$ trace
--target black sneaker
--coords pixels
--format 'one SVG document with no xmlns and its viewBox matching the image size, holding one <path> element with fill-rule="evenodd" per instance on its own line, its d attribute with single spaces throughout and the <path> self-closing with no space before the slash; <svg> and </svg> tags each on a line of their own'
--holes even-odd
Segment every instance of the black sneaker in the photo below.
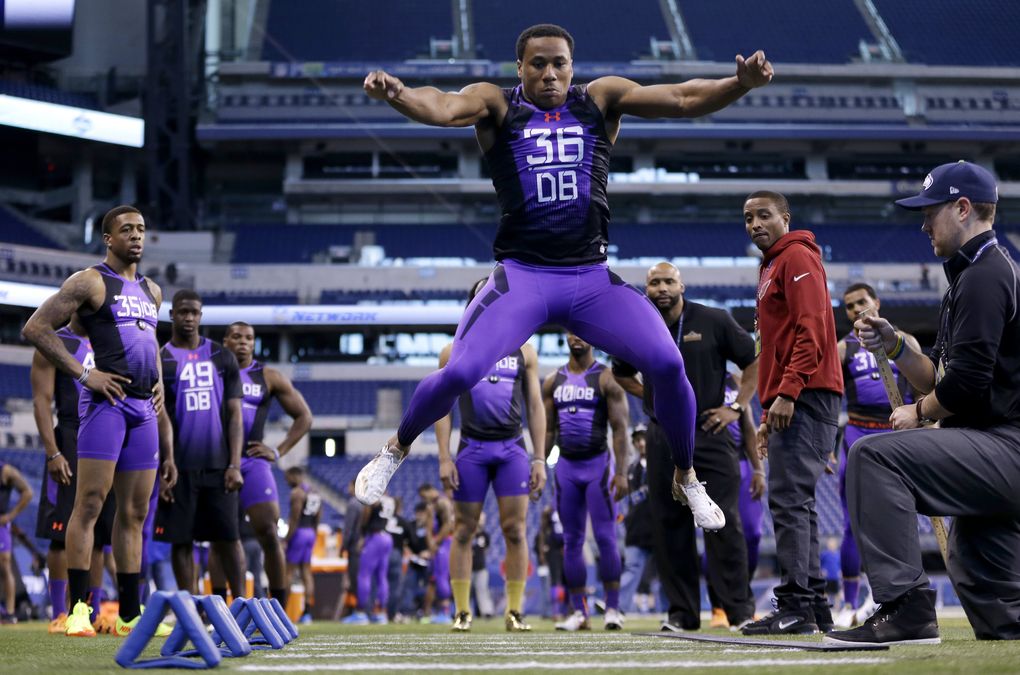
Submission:
<svg viewBox="0 0 1020 675">
<path fill-rule="evenodd" d="M 839 644 L 881 644 L 892 645 L 915 644 L 941 644 L 935 608 L 936 591 L 926 588 L 919 588 L 911 591 L 890 602 L 882 604 L 877 611 L 860 626 L 850 630 L 832 632 L 824 637 L 824 642 Z"/>
<path fill-rule="evenodd" d="M 820 632 L 824 633 L 828 633 L 834 630 L 835 627 L 830 607 L 826 598 L 816 598 L 812 603 L 812 607 L 814 618 Z"/>
<path fill-rule="evenodd" d="M 685 621 L 682 615 L 678 613 L 670 615 L 660 626 L 660 631 L 665 632 L 676 632 L 695 631 L 700 630 L 700 619 Z"/>
<path fill-rule="evenodd" d="M 747 635 L 811 634 L 818 632 L 819 628 L 815 621 L 815 617 L 811 605 L 805 602 L 793 600 L 778 600 L 774 601 L 776 609 L 768 615 L 756 621 L 750 622 L 741 629 L 742 634 Z"/>
</svg>

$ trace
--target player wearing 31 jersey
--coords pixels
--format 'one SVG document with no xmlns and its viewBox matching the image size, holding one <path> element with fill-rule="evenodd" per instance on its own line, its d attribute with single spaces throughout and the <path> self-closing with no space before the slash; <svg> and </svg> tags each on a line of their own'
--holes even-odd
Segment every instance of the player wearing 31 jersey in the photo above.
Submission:
<svg viewBox="0 0 1020 675">
<path fill-rule="evenodd" d="M 79 404 L 77 492 L 65 535 L 71 607 L 66 635 L 94 637 L 87 600 L 94 527 L 112 485 L 117 498 L 112 551 L 116 560 L 119 605 L 118 634 L 127 635 L 140 615 L 139 588 L 143 526 L 161 458 L 153 393 L 162 385 L 155 328 L 162 295 L 158 286 L 136 272 L 144 247 L 146 224 L 140 212 L 132 206 L 117 206 L 103 217 L 102 230 L 107 253 L 101 264 L 72 275 L 28 320 L 22 335 L 62 372 L 85 384 Z M 55 331 L 78 313 L 95 353 L 95 368 L 86 368 L 71 355 Z M 177 480 L 172 455 L 163 455 L 161 477 L 170 486 Z"/>
<path fill-rule="evenodd" d="M 836 626 L 848 627 L 857 622 L 853 612 L 860 607 L 859 592 L 861 560 L 851 527 L 846 494 L 846 461 L 849 448 L 861 437 L 893 430 L 889 419 L 892 409 L 880 375 L 875 355 L 862 346 L 855 332 L 851 330 L 837 345 L 843 372 L 848 419 L 844 432 L 843 451 L 839 464 L 839 482 L 844 521 L 844 528 L 841 549 L 841 567 L 845 608 L 835 619 Z M 864 283 L 855 283 L 847 288 L 843 295 L 846 314 L 851 324 L 866 316 L 878 317 L 881 304 L 873 287 Z M 914 402 L 913 391 L 894 362 L 889 361 L 905 404 Z M 920 352 L 918 341 L 910 334 L 900 331 L 908 345 Z"/>
<path fill-rule="evenodd" d="M 586 599 L 587 571 L 582 552 L 589 514 L 599 553 L 599 575 L 606 593 L 604 624 L 607 630 L 620 630 L 624 623 L 619 608 L 621 563 L 616 534 L 616 501 L 628 493 L 628 407 L 625 390 L 616 382 L 611 370 L 594 359 L 591 346 L 575 335 L 567 334 L 567 341 L 570 351 L 569 363 L 548 376 L 543 384 L 542 395 L 548 421 L 546 448 L 548 453 L 556 442 L 560 452 L 554 475 L 558 513 L 563 527 L 564 549 L 564 575 L 574 612 L 563 622 L 556 624 L 556 630 L 590 630 Z M 607 444 L 607 421 L 612 430 L 614 463 Z"/>
<path fill-rule="evenodd" d="M 511 353 L 545 323 L 558 324 L 609 353 L 631 362 L 656 388 L 656 405 L 672 451 L 680 488 L 702 527 L 719 528 L 718 512 L 692 470 L 696 405 L 680 354 L 653 306 L 606 267 L 609 213 L 607 191 L 610 154 L 624 114 L 650 118 L 702 116 L 725 107 L 752 89 L 770 82 L 773 69 L 760 50 L 747 59 L 737 55 L 735 76 L 717 80 L 692 80 L 681 84 L 644 86 L 620 77 L 601 77 L 586 85 L 572 86 L 573 37 L 559 25 L 543 24 L 526 29 L 518 38 L 516 53 L 520 85 L 506 90 L 490 83 L 474 83 L 453 94 L 430 87 L 411 88 L 385 71 L 371 72 L 363 84 L 368 96 L 386 102 L 413 121 L 441 127 L 473 127 L 490 169 L 503 216 L 493 248 L 498 263 L 485 287 L 464 312 L 447 366 L 425 378 L 415 391 L 396 434 L 358 476 L 357 497 L 367 504 L 377 501 L 416 437 L 451 409 L 458 396 L 475 385 L 498 360 Z"/>
<path fill-rule="evenodd" d="M 505 563 L 507 600 L 505 626 L 508 631 L 527 631 L 532 628 L 523 621 L 523 596 L 527 573 L 528 557 L 526 527 L 529 493 L 537 500 L 545 484 L 545 412 L 541 398 L 537 353 L 531 345 L 526 344 L 492 366 L 486 376 L 460 398 L 461 435 L 455 463 L 451 456 L 452 414 L 436 422 L 435 429 L 439 448 L 440 478 L 445 489 L 453 491 L 455 529 L 450 554 L 450 574 L 456 614 L 453 631 L 470 631 L 472 619 L 470 608 L 472 565 L 472 546 L 490 484 L 497 498 L 501 527 L 506 545 Z M 522 413 L 525 405 L 534 454 L 530 464 L 521 430 Z M 439 365 L 445 367 L 451 352 L 451 345 L 441 351 Z M 482 279 L 474 285 L 468 299 L 469 303 L 488 279 Z"/>
<path fill-rule="evenodd" d="M 180 478 L 173 488 L 162 486 L 155 526 L 155 538 L 172 544 L 172 563 L 179 588 L 195 592 L 193 545 L 194 541 L 209 541 L 216 552 L 234 598 L 244 596 L 243 554 L 238 529 L 238 491 L 243 483 L 240 467 L 243 424 L 241 407 L 242 387 L 236 357 L 219 344 L 199 335 L 202 307 L 201 297 L 192 290 L 181 290 L 174 295 L 171 312 L 172 336 L 161 352 L 167 400 L 167 418 L 164 427 L 172 426 L 173 450 Z M 226 590 L 218 587 L 213 591 L 226 597 Z M 161 441 L 168 442 L 165 433 Z"/>
<path fill-rule="evenodd" d="M 301 623 L 309 623 L 311 619 L 311 609 L 314 605 L 315 590 L 311 566 L 312 553 L 315 542 L 317 529 L 321 515 L 321 496 L 313 490 L 305 480 L 304 470 L 300 467 L 291 467 L 285 474 L 288 484 L 291 488 L 289 524 L 286 546 L 287 578 L 291 580 L 296 572 L 300 575 L 305 589 L 305 607 L 302 613 Z"/>
<path fill-rule="evenodd" d="M 43 477 L 37 520 L 36 537 L 51 541 L 47 557 L 48 583 L 53 614 L 49 633 L 66 633 L 67 561 L 65 551 L 65 533 L 74 503 L 77 481 L 77 461 L 78 407 L 82 386 L 69 375 L 57 370 L 40 352 L 35 351 L 30 373 L 35 421 L 46 456 L 46 470 Z M 107 497 L 95 526 L 90 572 L 89 598 L 95 624 L 100 617 L 98 610 L 102 600 L 103 547 L 112 543 L 113 520 L 116 506 L 112 492 Z M 70 323 L 56 332 L 67 351 L 83 366 L 95 368 L 94 352 L 77 315 L 73 315 Z M 54 403 L 58 422 L 53 426 Z"/>
<path fill-rule="evenodd" d="M 280 517 L 279 499 L 271 465 L 292 449 L 300 439 L 308 433 L 312 423 L 312 413 L 301 394 L 285 376 L 277 370 L 262 364 L 253 358 L 255 335 L 253 327 L 244 322 L 235 322 L 228 327 L 223 345 L 234 354 L 238 362 L 243 393 L 242 408 L 244 427 L 244 450 L 241 462 L 241 471 L 244 482 L 240 490 L 240 508 L 247 513 L 252 527 L 265 555 L 265 568 L 269 583 L 271 596 L 277 598 L 285 607 L 288 589 L 284 552 L 277 534 L 277 524 Z M 286 412 L 294 421 L 283 440 L 275 450 L 264 443 L 264 428 L 271 402 L 275 398 Z"/>
</svg>

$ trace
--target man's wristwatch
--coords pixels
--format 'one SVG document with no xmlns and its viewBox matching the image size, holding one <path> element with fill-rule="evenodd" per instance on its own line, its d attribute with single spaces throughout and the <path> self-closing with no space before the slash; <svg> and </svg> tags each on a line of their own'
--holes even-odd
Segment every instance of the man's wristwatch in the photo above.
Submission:
<svg viewBox="0 0 1020 675">
<path fill-rule="evenodd" d="M 738 402 L 734 401 L 733 403 L 729 404 L 728 408 L 729 408 L 740 415 L 744 414 L 744 407 Z"/>
</svg>

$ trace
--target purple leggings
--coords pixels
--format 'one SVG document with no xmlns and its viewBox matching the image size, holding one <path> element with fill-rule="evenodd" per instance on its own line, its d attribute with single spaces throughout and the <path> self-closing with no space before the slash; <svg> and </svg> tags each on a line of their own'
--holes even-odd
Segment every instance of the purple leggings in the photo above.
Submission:
<svg viewBox="0 0 1020 675">
<path fill-rule="evenodd" d="M 467 307 L 460 321 L 448 365 L 423 379 L 412 396 L 398 430 L 398 440 L 403 446 L 412 443 L 424 430 L 450 411 L 458 396 L 473 387 L 497 361 L 518 348 L 545 324 L 558 324 L 602 350 L 635 366 L 655 390 L 655 413 L 668 438 L 674 464 L 684 470 L 692 466 L 696 402 L 677 346 L 656 309 L 640 290 L 626 284 L 603 264 L 574 267 L 547 267 L 531 265 L 508 259 L 497 264 L 482 290 Z"/>
<path fill-rule="evenodd" d="M 750 489 L 753 470 L 747 458 L 742 458 L 740 462 L 741 478 L 739 496 L 739 510 L 745 538 L 747 545 L 749 579 L 753 579 L 758 563 L 760 542 L 762 535 L 763 510 L 764 508 L 763 499 L 755 499 L 751 497 Z"/>
<path fill-rule="evenodd" d="M 621 577 L 621 563 L 616 534 L 616 506 L 609 489 L 613 468 L 613 463 L 608 453 L 588 459 L 575 461 L 562 456 L 555 468 L 557 508 L 563 528 L 564 548 L 564 576 L 568 590 L 586 586 L 587 574 L 583 553 L 587 518 L 590 514 L 593 533 L 599 549 L 598 572 L 602 583 L 619 582 Z"/>
<path fill-rule="evenodd" d="M 450 582 L 450 558 L 451 538 L 447 536 L 438 547 L 432 562 L 432 570 L 436 599 L 441 600 L 448 600 L 452 595 L 452 590 Z"/>
<path fill-rule="evenodd" d="M 391 534 L 383 531 L 370 534 L 365 538 L 360 558 L 357 581 L 358 589 L 358 601 L 361 609 L 368 611 L 372 610 L 371 601 L 371 590 L 373 578 L 376 585 L 376 604 L 385 610 L 389 597 L 388 564 L 393 545 Z"/>
</svg>

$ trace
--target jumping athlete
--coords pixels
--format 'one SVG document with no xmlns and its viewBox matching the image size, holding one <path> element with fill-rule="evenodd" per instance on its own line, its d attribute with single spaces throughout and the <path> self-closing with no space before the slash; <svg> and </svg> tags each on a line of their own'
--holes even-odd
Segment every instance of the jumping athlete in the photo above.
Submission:
<svg viewBox="0 0 1020 675">
<path fill-rule="evenodd" d="M 496 266 L 487 283 L 464 312 L 447 366 L 425 378 L 415 391 L 396 434 L 358 476 L 355 493 L 364 504 L 377 502 L 416 437 L 451 409 L 458 396 L 475 385 L 497 361 L 514 351 L 545 323 L 558 324 L 596 346 L 635 365 L 656 388 L 656 405 L 671 445 L 680 497 L 688 501 L 700 526 L 718 530 L 724 524 L 692 468 L 695 402 L 680 353 L 651 304 L 606 267 L 609 211 L 606 191 L 610 154 L 624 113 L 646 118 L 702 116 L 726 107 L 753 88 L 768 84 L 774 71 L 761 50 L 748 58 L 736 57 L 736 75 L 718 80 L 693 80 L 679 84 L 643 86 L 621 77 L 602 77 L 586 85 L 572 85 L 573 37 L 559 25 L 543 24 L 526 29 L 517 40 L 518 86 L 504 90 L 491 83 L 473 83 L 455 94 L 430 87 L 411 88 L 385 71 L 372 71 L 364 81 L 365 92 L 419 123 L 445 127 L 474 126 L 479 145 L 490 168 L 503 216 L 494 245 Z"/>
</svg>

